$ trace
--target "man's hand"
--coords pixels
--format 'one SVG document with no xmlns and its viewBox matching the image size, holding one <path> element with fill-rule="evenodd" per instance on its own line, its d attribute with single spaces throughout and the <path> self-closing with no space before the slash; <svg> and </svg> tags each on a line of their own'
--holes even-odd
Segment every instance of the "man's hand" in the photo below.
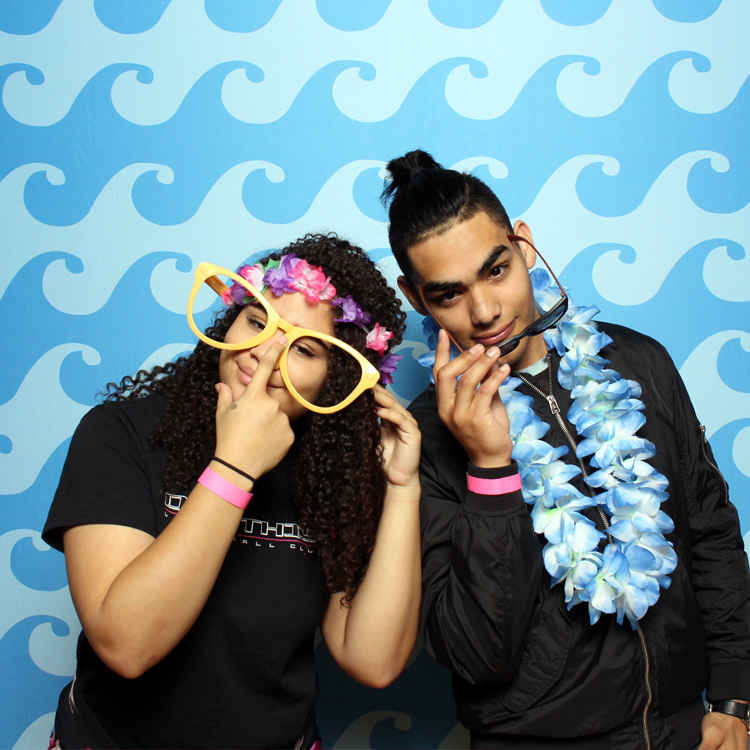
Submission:
<svg viewBox="0 0 750 750">
<path fill-rule="evenodd" d="M 504 406 L 498 394 L 498 388 L 511 372 L 508 365 L 497 366 L 499 351 L 497 347 L 485 348 L 479 343 L 450 362 L 450 344 L 447 334 L 441 329 L 433 370 L 436 389 L 439 416 L 463 447 L 472 463 L 478 467 L 493 468 L 510 465 L 513 445 L 509 433 L 509 420 Z"/>
<path fill-rule="evenodd" d="M 706 713 L 702 723 L 702 741 L 698 750 L 748 750 L 748 732 L 747 728 L 742 720 L 733 716 L 716 712 Z"/>
</svg>

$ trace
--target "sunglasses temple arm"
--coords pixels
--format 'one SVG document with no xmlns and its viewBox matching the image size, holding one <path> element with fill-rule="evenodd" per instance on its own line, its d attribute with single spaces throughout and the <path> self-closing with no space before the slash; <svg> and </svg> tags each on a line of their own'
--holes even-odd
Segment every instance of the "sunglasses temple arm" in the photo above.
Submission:
<svg viewBox="0 0 750 750">
<path fill-rule="evenodd" d="M 222 282 L 217 276 L 212 276 L 205 279 L 205 283 L 221 297 L 222 293 L 228 289 L 227 285 Z"/>
<path fill-rule="evenodd" d="M 509 239 L 516 242 L 521 241 L 526 243 L 534 250 L 536 254 L 542 261 L 551 275 L 560 290 L 562 297 L 568 297 L 562 285 L 553 271 L 542 255 L 530 241 L 523 237 L 513 234 L 508 234 Z"/>
</svg>

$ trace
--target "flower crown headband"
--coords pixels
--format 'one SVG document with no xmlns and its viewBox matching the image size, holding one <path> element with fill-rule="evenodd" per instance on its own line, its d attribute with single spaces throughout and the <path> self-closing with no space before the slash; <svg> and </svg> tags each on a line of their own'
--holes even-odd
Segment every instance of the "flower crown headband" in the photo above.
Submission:
<svg viewBox="0 0 750 750">
<path fill-rule="evenodd" d="M 393 383 L 392 377 L 402 356 L 394 353 L 386 354 L 393 333 L 376 322 L 370 331 L 366 326 L 371 322 L 371 315 L 363 310 L 350 295 L 336 299 L 336 289 L 320 267 L 310 265 L 306 260 L 299 258 L 292 252 L 277 260 L 270 259 L 264 266 L 259 262 L 252 266 L 246 264 L 239 267 L 236 273 L 246 279 L 262 294 L 268 287 L 276 297 L 286 293 L 302 293 L 309 302 L 328 301 L 331 305 L 342 309 L 342 317 L 336 318 L 334 322 L 353 323 L 367 332 L 366 347 L 379 353 L 381 357 L 376 367 L 381 374 L 380 383 Z M 235 282 L 220 295 L 226 305 L 246 305 L 251 301 L 245 287 Z"/>
</svg>

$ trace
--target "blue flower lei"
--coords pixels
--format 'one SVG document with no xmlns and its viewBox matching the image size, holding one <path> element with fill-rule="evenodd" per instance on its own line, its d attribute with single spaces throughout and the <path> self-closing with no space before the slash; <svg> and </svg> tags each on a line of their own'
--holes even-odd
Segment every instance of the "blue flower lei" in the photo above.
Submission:
<svg viewBox="0 0 750 750">
<path fill-rule="evenodd" d="M 548 348 L 554 348 L 561 357 L 557 381 L 570 392 L 573 402 L 566 416 L 582 439 L 576 451 L 578 459 L 590 456 L 590 465 L 597 470 L 583 479 L 589 487 L 601 490 L 595 497 L 585 496 L 569 483 L 582 469 L 559 459 L 570 451 L 566 445 L 554 448 L 542 439 L 550 427 L 532 411 L 533 398 L 516 392 L 522 380 L 509 376 L 498 391 L 509 416 L 514 458 L 519 465 L 524 501 L 530 505 L 534 531 L 545 536 L 547 542 L 541 554 L 553 586 L 562 583 L 568 608 L 587 601 L 591 625 L 597 622 L 603 613 L 615 613 L 620 625 L 626 615 L 633 629 L 672 581 L 669 577 L 678 560 L 672 544 L 663 537 L 674 529 L 673 521 L 659 508 L 667 498 L 667 479 L 646 462 L 657 453 L 652 443 L 635 435 L 646 422 L 640 384 L 604 367 L 609 361 L 599 356 L 599 351 L 613 341 L 607 334 L 599 331 L 592 319 L 600 312 L 595 306 L 571 306 L 556 327 L 544 333 Z M 561 296 L 546 270 L 536 269 L 530 272 L 535 299 L 540 310 L 547 310 Z M 437 327 L 430 317 L 423 324 L 431 351 L 418 358 L 421 365 L 432 367 L 437 340 Z M 598 505 L 612 523 L 605 536 L 581 511 Z M 608 534 L 611 540 L 599 551 L 600 543 Z"/>
</svg>

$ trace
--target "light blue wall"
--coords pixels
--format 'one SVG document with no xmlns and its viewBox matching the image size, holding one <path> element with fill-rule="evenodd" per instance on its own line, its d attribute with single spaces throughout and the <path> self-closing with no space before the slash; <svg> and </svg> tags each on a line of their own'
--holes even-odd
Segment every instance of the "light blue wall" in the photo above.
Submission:
<svg viewBox="0 0 750 750">
<path fill-rule="evenodd" d="M 426 148 L 446 165 L 473 170 L 497 191 L 512 216 L 529 222 L 538 246 L 579 303 L 596 303 L 604 319 L 631 325 L 663 341 L 679 366 L 739 507 L 744 533 L 750 532 L 750 205 L 749 4 L 744 0 L 258 0 L 3 0 L 0 4 L 0 254 L 0 342 L 0 748 L 42 746 L 49 732 L 57 694 L 73 673 L 77 623 L 65 585 L 63 559 L 39 538 L 72 431 L 104 383 L 188 349 L 194 344 L 183 314 L 195 262 L 207 259 L 232 268 L 253 252 L 282 245 L 308 231 L 334 229 L 364 246 L 396 282 L 379 195 L 384 162 L 414 147 Z M 338 671 L 321 645 L 321 719 L 327 747 L 458 747 L 467 739 L 455 722 L 447 674 L 422 652 L 392 688 L 378 692 L 355 685 Z M 418 317 L 412 312 L 395 391 L 408 402 L 427 381 L 414 359 L 424 351 Z"/>
</svg>

